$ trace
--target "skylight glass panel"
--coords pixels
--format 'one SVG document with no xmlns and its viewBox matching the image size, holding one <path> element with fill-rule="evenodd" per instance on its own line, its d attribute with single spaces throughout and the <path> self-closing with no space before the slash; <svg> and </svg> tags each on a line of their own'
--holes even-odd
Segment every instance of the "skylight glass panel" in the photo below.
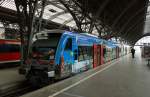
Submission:
<svg viewBox="0 0 150 97">
<path fill-rule="evenodd" d="M 0 6 L 4 7 L 9 9 L 16 10 L 16 6 L 14 0 L 5 0 Z"/>
<path fill-rule="evenodd" d="M 68 13 L 67 14 L 63 14 L 57 17 L 64 19 L 65 21 L 73 17 Z"/>
<path fill-rule="evenodd" d="M 0 22 L 0 28 L 5 26 Z"/>
<path fill-rule="evenodd" d="M 150 11 L 150 6 L 148 6 L 147 11 Z"/>
<path fill-rule="evenodd" d="M 150 14 L 146 16 L 146 18 L 150 18 Z"/>
<path fill-rule="evenodd" d="M 66 25 L 72 27 L 76 27 L 76 24 L 74 20 L 71 20 L 72 16 L 69 12 L 68 14 L 66 11 L 66 9 L 60 2 L 53 0 L 55 1 L 49 0 L 51 2 L 57 5 L 49 4 L 51 5 L 46 5 L 44 11 L 43 15 L 43 19 L 50 20 L 48 19 L 52 18 L 52 21 L 58 23 Z M 10 9 L 17 11 L 16 10 L 16 6 L 14 0 L 4 0 L 6 1 L 2 2 L 0 6 Z M 62 13 L 65 11 L 66 13 Z M 61 15 L 58 14 L 60 13 Z"/>
<path fill-rule="evenodd" d="M 94 35 L 99 36 L 99 34 L 96 28 L 94 26 L 92 33 Z"/>
<path fill-rule="evenodd" d="M 47 9 L 50 11 L 54 13 L 56 10 L 56 12 L 60 12 L 63 11 L 63 10 L 55 6 L 51 5 L 47 5 L 46 8 Z M 52 11 L 52 10 L 53 10 L 54 11 Z"/>
<path fill-rule="evenodd" d="M 63 24 L 65 20 L 61 18 L 57 18 L 59 17 L 56 18 L 51 21 L 58 23 Z"/>
<path fill-rule="evenodd" d="M 63 10 L 52 5 L 47 5 L 49 6 L 46 6 L 44 10 L 43 17 L 44 19 L 48 19 L 57 14 L 63 11 Z M 57 17 L 56 16 L 56 18 L 57 18 Z"/>
<path fill-rule="evenodd" d="M 65 25 L 72 27 L 76 27 L 76 24 L 74 20 L 70 22 Z"/>
<path fill-rule="evenodd" d="M 150 29 L 150 6 L 148 6 L 147 11 L 147 13 L 145 23 L 143 34 L 149 33 Z"/>
<path fill-rule="evenodd" d="M 145 36 L 147 37 L 144 37 L 137 41 L 136 45 L 143 45 L 144 43 L 148 43 L 146 44 L 150 43 L 150 36 Z"/>
<path fill-rule="evenodd" d="M 43 14 L 43 19 L 47 19 L 45 20 L 49 19 L 50 15 L 48 14 Z"/>
<path fill-rule="evenodd" d="M 54 15 L 59 12 L 55 11 L 57 12 L 51 12 L 49 8 L 45 8 L 44 10 L 44 14 Z"/>
<path fill-rule="evenodd" d="M 51 16 L 57 14 L 52 12 L 50 12 L 46 7 L 43 14 L 43 18 L 45 19 L 49 19 Z"/>
<path fill-rule="evenodd" d="M 60 3 L 61 4 L 56 4 L 59 6 L 65 9 L 67 9 L 63 6 L 65 5 L 63 5 Z"/>
</svg>

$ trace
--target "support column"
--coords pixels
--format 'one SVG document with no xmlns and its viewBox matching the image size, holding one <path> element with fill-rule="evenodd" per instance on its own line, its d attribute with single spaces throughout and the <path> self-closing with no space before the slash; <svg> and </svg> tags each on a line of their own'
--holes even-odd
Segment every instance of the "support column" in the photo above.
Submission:
<svg viewBox="0 0 150 97">
<path fill-rule="evenodd" d="M 116 47 L 116 58 L 119 58 L 119 47 Z"/>
<path fill-rule="evenodd" d="M 40 32 L 42 20 L 42 17 L 44 10 L 46 0 L 14 0 L 16 5 L 18 17 L 19 24 L 20 30 L 21 47 L 21 64 L 24 64 L 26 59 L 30 57 L 30 52 L 32 51 L 31 48 L 32 39 L 34 34 Z"/>
</svg>

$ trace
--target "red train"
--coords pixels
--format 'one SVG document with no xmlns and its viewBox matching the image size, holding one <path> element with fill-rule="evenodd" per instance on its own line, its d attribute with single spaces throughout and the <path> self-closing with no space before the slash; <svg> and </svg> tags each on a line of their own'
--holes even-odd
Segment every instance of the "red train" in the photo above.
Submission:
<svg viewBox="0 0 150 97">
<path fill-rule="evenodd" d="M 20 41 L 16 40 L 1 39 L 0 40 L 0 63 L 6 63 L 15 62 L 19 62 L 20 60 L 21 55 L 20 52 L 20 43 L 21 45 Z"/>
</svg>

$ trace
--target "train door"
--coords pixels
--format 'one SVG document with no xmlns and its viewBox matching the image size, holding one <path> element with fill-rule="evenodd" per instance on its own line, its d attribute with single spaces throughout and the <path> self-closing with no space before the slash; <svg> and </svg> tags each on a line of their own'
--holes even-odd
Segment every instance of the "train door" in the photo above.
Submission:
<svg viewBox="0 0 150 97">
<path fill-rule="evenodd" d="M 100 65 L 104 64 L 104 48 L 101 44 L 100 49 L 100 58 L 101 56 L 100 61 Z"/>
<path fill-rule="evenodd" d="M 101 46 L 99 44 L 97 47 L 97 60 L 98 58 L 97 63 L 98 66 L 101 65 L 101 48 L 100 50 Z"/>
<path fill-rule="evenodd" d="M 97 67 L 98 61 L 98 52 L 97 54 L 98 50 L 98 47 L 95 43 L 93 46 L 93 68 Z"/>
<path fill-rule="evenodd" d="M 99 45 L 95 45 L 94 43 L 93 48 L 93 68 L 97 67 L 98 66 L 103 64 L 104 62 L 103 50 L 103 46 Z"/>
<path fill-rule="evenodd" d="M 73 42 L 72 38 L 67 38 L 66 43 L 65 41 L 63 55 L 61 57 L 61 61 L 60 65 L 61 69 L 61 77 L 64 77 L 70 75 L 72 71 L 72 65 L 74 61 L 73 57 L 74 59 L 73 54 L 73 49 L 72 51 L 73 46 L 72 43 L 73 45 L 72 40 Z"/>
<path fill-rule="evenodd" d="M 73 56 L 72 63 L 73 61 L 72 65 L 72 69 L 71 67 L 72 70 L 72 73 L 75 73 L 76 71 L 76 66 L 74 65 L 78 64 L 78 47 L 77 42 L 75 37 L 73 37 L 72 40 L 72 48 Z"/>
</svg>

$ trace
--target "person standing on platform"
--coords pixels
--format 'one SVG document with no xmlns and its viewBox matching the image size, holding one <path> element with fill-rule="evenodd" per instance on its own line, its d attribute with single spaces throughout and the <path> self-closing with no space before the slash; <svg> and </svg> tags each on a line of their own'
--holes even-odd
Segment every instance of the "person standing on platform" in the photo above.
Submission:
<svg viewBox="0 0 150 97">
<path fill-rule="evenodd" d="M 134 58 L 135 50 L 133 47 L 131 48 L 132 58 Z"/>
</svg>

